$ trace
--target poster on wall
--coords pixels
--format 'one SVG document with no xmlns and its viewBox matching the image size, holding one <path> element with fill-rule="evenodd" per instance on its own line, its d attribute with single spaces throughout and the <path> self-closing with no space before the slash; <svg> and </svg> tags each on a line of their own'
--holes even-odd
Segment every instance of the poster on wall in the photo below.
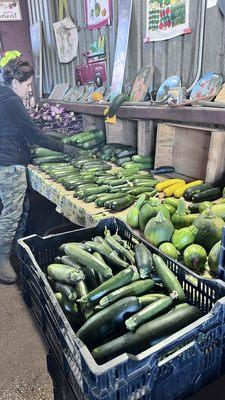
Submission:
<svg viewBox="0 0 225 400">
<path fill-rule="evenodd" d="M 86 26 L 89 30 L 101 28 L 101 27 L 112 24 L 111 23 L 112 17 L 112 0 L 85 0 L 84 2 Z"/>
<path fill-rule="evenodd" d="M 189 0 L 147 0 L 147 10 L 146 31 L 146 35 L 145 42 L 166 40 L 183 34 L 192 33 L 189 24 Z"/>
<path fill-rule="evenodd" d="M 20 6 L 19 0 L 15 1 L 10 1 L 0 0 L 0 21 L 6 21 L 4 22 L 13 21 L 20 21 L 22 20 L 22 16 Z"/>
</svg>

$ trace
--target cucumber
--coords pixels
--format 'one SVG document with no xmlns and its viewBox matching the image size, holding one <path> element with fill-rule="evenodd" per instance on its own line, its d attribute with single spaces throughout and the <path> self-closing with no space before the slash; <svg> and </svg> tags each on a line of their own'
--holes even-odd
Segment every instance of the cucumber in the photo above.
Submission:
<svg viewBox="0 0 225 400">
<path fill-rule="evenodd" d="M 206 190 L 211 189 L 213 187 L 212 184 L 208 183 L 203 183 L 203 184 L 192 187 L 188 189 L 184 192 L 184 196 L 185 200 L 190 201 L 191 201 L 193 196 L 196 194 L 203 192 Z"/>
<path fill-rule="evenodd" d="M 170 269 L 165 263 L 163 259 L 159 256 L 155 254 L 153 254 L 153 258 L 154 268 L 157 274 L 161 279 L 168 292 L 168 293 L 173 295 L 175 300 L 177 303 L 181 303 L 185 301 L 185 294 L 178 280 L 171 270 Z"/>
<path fill-rule="evenodd" d="M 109 278 L 112 276 L 112 272 L 110 268 L 97 259 L 86 251 L 82 249 L 77 246 L 71 245 L 70 244 L 65 247 L 65 251 L 68 256 L 77 262 L 86 267 L 92 269 L 103 276 Z"/>
<path fill-rule="evenodd" d="M 80 302 L 95 302 L 97 301 L 104 296 L 112 291 L 125 285 L 131 282 L 134 272 L 131 268 L 126 268 L 114 276 L 103 283 L 94 290 L 88 293 L 87 296 L 81 298 Z"/>
<path fill-rule="evenodd" d="M 111 203 L 110 208 L 113 211 L 121 211 L 127 208 L 132 204 L 134 203 L 135 199 L 135 197 L 130 195 L 127 195 L 122 198 L 113 200 Z"/>
<path fill-rule="evenodd" d="M 123 93 L 117 95 L 112 101 L 109 106 L 108 112 L 107 115 L 111 118 L 115 115 L 117 111 L 123 102 L 128 101 L 129 101 L 129 96 Z"/>
<path fill-rule="evenodd" d="M 50 264 L 47 268 L 47 272 L 49 277 L 54 280 L 56 280 L 63 283 L 74 284 L 80 280 L 84 280 L 84 276 L 82 272 L 76 272 L 78 271 L 74 268 L 67 265 L 59 264 Z"/>
<path fill-rule="evenodd" d="M 175 333 L 187 326 L 202 316 L 201 312 L 197 307 L 188 305 L 173 310 L 141 326 L 134 332 L 129 332 L 103 345 L 96 348 L 92 351 L 92 355 L 96 361 L 96 362 L 101 364 L 107 360 L 109 360 L 125 352 L 133 354 L 137 354 L 149 347 L 149 342 Z"/>
<path fill-rule="evenodd" d="M 166 295 L 159 293 L 154 293 L 152 294 L 148 294 L 138 297 L 139 300 L 143 308 L 151 304 L 157 300 L 161 299 L 166 297 Z"/>
<path fill-rule="evenodd" d="M 136 296 L 131 296 L 120 300 L 114 304 L 100 311 L 88 320 L 79 330 L 76 334 L 78 338 L 84 342 L 89 348 L 93 348 L 96 343 L 100 343 L 105 336 L 113 330 L 117 329 L 121 325 L 123 324 L 128 315 L 133 313 L 139 311 L 141 306 Z"/>
<path fill-rule="evenodd" d="M 125 322 L 127 329 L 132 331 L 136 330 L 136 328 L 144 323 L 153 319 L 157 317 L 162 314 L 165 314 L 171 307 L 172 309 L 173 302 L 172 298 L 168 296 L 162 298 L 157 300 L 144 308 L 137 313 L 133 315 L 128 319 Z"/>
<path fill-rule="evenodd" d="M 141 278 L 144 279 L 151 276 L 150 275 L 153 267 L 153 261 L 151 252 L 149 251 L 145 245 L 141 243 L 142 244 L 137 244 L 134 249 L 135 250 L 135 254 L 136 264 Z"/>
<path fill-rule="evenodd" d="M 148 292 L 154 287 L 155 283 L 152 279 L 146 279 L 144 280 L 140 280 L 130 284 L 122 287 L 110 293 L 106 296 L 103 297 L 99 302 L 102 307 L 106 307 L 113 303 L 121 298 L 129 296 L 137 296 L 144 293 Z"/>
<path fill-rule="evenodd" d="M 76 290 L 71 286 L 67 284 L 63 284 L 60 282 L 55 281 L 54 284 L 54 289 L 58 292 L 60 292 L 68 298 L 68 300 L 72 301 L 76 300 L 77 296 Z"/>
<path fill-rule="evenodd" d="M 202 192 L 196 194 L 192 197 L 192 201 L 199 203 L 197 202 L 211 201 L 216 200 L 221 197 L 222 193 L 222 188 L 218 187 L 214 187 L 214 188 L 209 189 Z"/>
</svg>

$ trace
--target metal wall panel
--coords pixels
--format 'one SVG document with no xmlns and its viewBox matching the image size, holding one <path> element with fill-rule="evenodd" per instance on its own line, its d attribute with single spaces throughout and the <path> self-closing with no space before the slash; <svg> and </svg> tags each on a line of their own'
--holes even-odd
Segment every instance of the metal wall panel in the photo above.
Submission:
<svg viewBox="0 0 225 400">
<path fill-rule="evenodd" d="M 127 83 L 133 80 L 138 70 L 146 65 L 155 66 L 154 86 L 156 90 L 164 79 L 171 75 L 176 74 L 181 75 L 184 86 L 190 86 L 195 78 L 197 69 L 200 19 L 200 15 L 202 0 L 190 0 L 190 22 L 192 33 L 165 41 L 149 43 L 144 43 L 146 24 L 146 6 L 147 0 L 133 0 L 133 10 L 127 59 L 124 82 Z M 83 8 L 84 4 L 83 0 L 68 0 L 70 13 L 75 22 L 79 27 L 79 42 L 77 59 L 67 65 L 60 64 L 58 60 L 54 35 L 52 25 L 56 20 L 57 14 L 57 0 L 27 0 L 31 24 L 41 20 L 43 21 L 45 43 L 44 44 L 44 92 L 49 93 L 54 84 L 67 81 L 74 86 L 74 67 L 86 61 L 83 53 L 87 52 L 90 42 L 97 39 L 100 33 L 106 37 L 107 79 L 107 86 L 110 86 L 114 58 L 118 17 L 118 4 L 120 0 L 113 0 L 113 18 L 112 25 L 93 31 L 85 30 L 84 12 Z M 225 45 L 225 26 L 224 19 L 217 6 L 206 10 L 204 51 L 202 73 L 213 71 L 225 73 L 224 57 Z"/>
</svg>

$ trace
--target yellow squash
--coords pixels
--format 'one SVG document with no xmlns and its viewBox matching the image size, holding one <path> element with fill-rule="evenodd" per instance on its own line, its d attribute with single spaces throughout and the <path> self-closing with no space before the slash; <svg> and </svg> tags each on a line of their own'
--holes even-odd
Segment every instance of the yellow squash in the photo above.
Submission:
<svg viewBox="0 0 225 400">
<path fill-rule="evenodd" d="M 179 198 L 183 196 L 186 190 L 192 187 L 199 185 L 200 185 L 204 182 L 201 180 L 197 180 L 192 182 L 191 182 L 182 187 L 178 188 L 174 191 L 174 196 L 177 198 Z"/>
<path fill-rule="evenodd" d="M 181 179 L 177 179 L 173 178 L 175 179 L 168 179 L 164 181 L 157 184 L 155 188 L 156 189 L 161 192 L 168 187 L 178 183 L 185 182 Z"/>
<path fill-rule="evenodd" d="M 186 185 L 184 180 L 181 180 L 181 182 L 179 182 L 173 185 L 166 188 L 163 192 L 166 198 L 167 197 L 173 196 L 174 192 L 180 188 L 182 188 Z"/>
</svg>

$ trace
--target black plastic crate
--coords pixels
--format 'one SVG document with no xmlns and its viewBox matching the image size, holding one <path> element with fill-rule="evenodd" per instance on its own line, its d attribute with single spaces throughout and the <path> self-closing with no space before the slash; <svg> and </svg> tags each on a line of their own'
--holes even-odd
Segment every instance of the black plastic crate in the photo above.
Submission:
<svg viewBox="0 0 225 400">
<path fill-rule="evenodd" d="M 219 261 L 218 273 L 218 277 L 224 281 L 225 281 L 225 228 L 223 228 L 222 235 L 221 245 L 221 249 Z"/>
<path fill-rule="evenodd" d="M 203 311 L 204 316 L 192 324 L 135 357 L 124 354 L 115 358 L 101 366 L 97 365 L 86 346 L 76 337 L 54 296 L 45 275 L 47 267 L 58 254 L 58 247 L 63 243 L 73 241 L 77 242 L 90 239 L 97 235 L 103 235 L 105 226 L 114 234 L 117 230 L 120 235 L 131 243 L 132 237 L 140 241 L 123 221 L 112 218 L 100 221 L 96 227 L 78 230 L 50 236 L 44 238 L 34 235 L 20 240 L 21 280 L 25 301 L 32 309 L 51 348 L 71 386 L 79 399 L 98 400 L 174 400 L 179 399 L 200 389 L 221 375 L 225 369 L 225 283 L 219 280 L 203 279 L 181 264 L 163 255 L 155 248 L 142 240 L 151 251 L 161 255 L 178 278 L 185 291 L 187 302 L 198 306 Z"/>
</svg>

